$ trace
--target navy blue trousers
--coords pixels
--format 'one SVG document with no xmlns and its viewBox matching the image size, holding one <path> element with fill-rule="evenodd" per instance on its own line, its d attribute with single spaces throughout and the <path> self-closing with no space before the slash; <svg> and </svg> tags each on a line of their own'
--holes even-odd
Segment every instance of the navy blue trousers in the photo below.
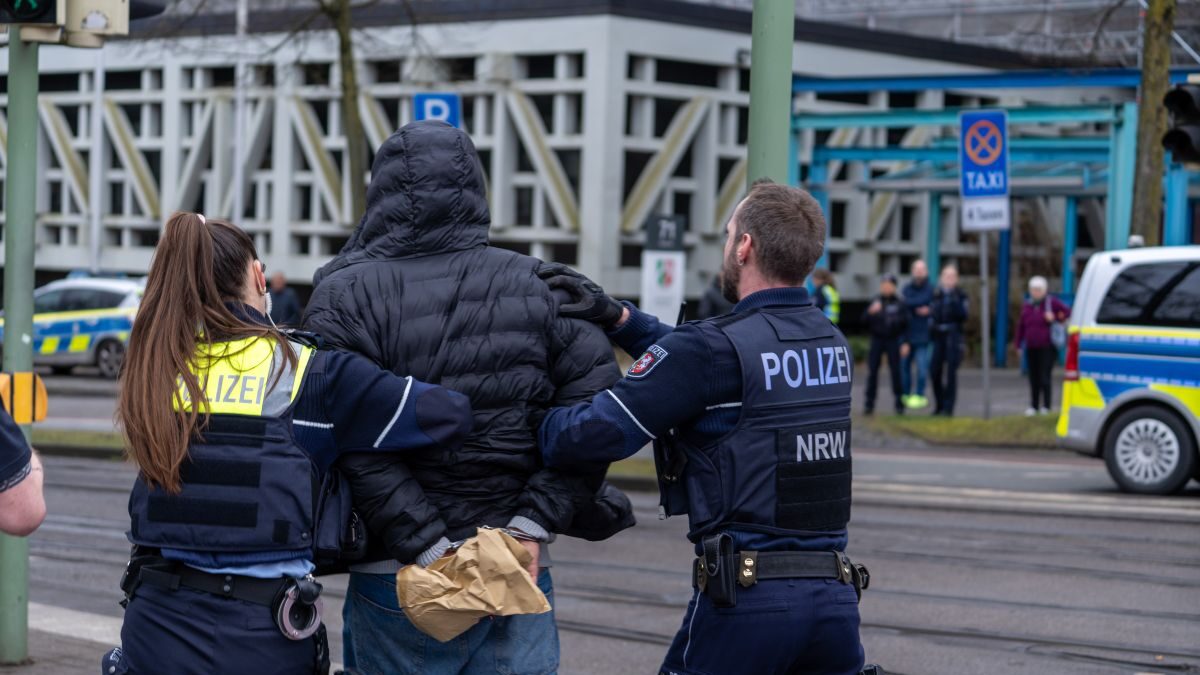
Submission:
<svg viewBox="0 0 1200 675">
<path fill-rule="evenodd" d="M 127 607 L 121 633 L 122 647 L 104 656 L 102 672 L 106 675 L 136 674 L 207 675 L 309 675 L 315 671 L 316 639 L 292 641 L 284 637 L 276 626 L 267 607 L 184 588 L 173 591 L 142 585 Z"/>
<path fill-rule="evenodd" d="M 963 340 L 961 335 L 956 332 L 934 333 L 931 363 L 931 375 L 935 400 L 935 413 L 952 414 L 955 406 L 957 387 L 957 370 L 963 358 Z"/>
<path fill-rule="evenodd" d="M 661 675 L 783 675 L 787 674 L 858 675 L 864 665 L 864 654 L 859 635 L 860 620 L 856 593 L 851 585 L 828 579 L 783 579 L 762 581 L 747 589 L 738 587 L 736 607 L 716 609 L 705 594 L 696 592 L 661 669 Z"/>
</svg>

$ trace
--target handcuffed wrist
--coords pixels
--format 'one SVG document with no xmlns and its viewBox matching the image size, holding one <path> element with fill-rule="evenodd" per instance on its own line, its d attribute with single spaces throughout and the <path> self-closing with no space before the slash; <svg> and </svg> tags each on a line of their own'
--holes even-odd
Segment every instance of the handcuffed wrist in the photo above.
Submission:
<svg viewBox="0 0 1200 675">
<path fill-rule="evenodd" d="M 549 539 L 550 534 L 544 527 L 528 517 L 518 515 L 513 517 L 506 526 L 510 529 L 518 530 L 540 541 L 544 542 Z"/>
<path fill-rule="evenodd" d="M 435 561 L 444 555 L 451 545 L 450 540 L 443 536 L 434 544 L 419 555 L 415 562 L 422 567 L 427 567 Z"/>
</svg>

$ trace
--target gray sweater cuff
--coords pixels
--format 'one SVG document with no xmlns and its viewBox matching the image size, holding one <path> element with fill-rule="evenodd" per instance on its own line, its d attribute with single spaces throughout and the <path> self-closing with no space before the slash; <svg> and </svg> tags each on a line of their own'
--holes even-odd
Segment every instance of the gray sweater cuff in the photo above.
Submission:
<svg viewBox="0 0 1200 675">
<path fill-rule="evenodd" d="M 523 516 L 514 516 L 509 522 L 507 526 L 508 528 L 521 531 L 540 541 L 545 542 L 550 539 L 550 533 L 542 526 L 533 520 Z"/>
<path fill-rule="evenodd" d="M 450 540 L 443 536 L 433 545 L 420 554 L 416 559 L 416 563 L 422 567 L 427 567 L 445 554 L 451 544 Z"/>
</svg>

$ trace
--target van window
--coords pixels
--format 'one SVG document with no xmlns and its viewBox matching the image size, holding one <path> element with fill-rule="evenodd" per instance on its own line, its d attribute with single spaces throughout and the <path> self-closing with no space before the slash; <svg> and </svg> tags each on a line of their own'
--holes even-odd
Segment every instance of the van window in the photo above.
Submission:
<svg viewBox="0 0 1200 675">
<path fill-rule="evenodd" d="M 1158 325 L 1159 321 L 1155 314 L 1164 299 L 1190 270 L 1191 264 L 1185 261 L 1134 265 L 1123 271 L 1112 283 L 1100 307 L 1096 319 L 1098 323 L 1119 324 Z"/>
<path fill-rule="evenodd" d="M 62 311 L 62 305 L 64 294 L 64 290 L 55 290 L 36 295 L 34 301 L 34 313 L 37 314 L 49 313 Z"/>
<path fill-rule="evenodd" d="M 1152 315 L 1153 322 L 1158 325 L 1192 328 L 1200 328 L 1200 264 L 1193 264 L 1190 271 L 1180 278 L 1162 300 Z"/>
<path fill-rule="evenodd" d="M 124 298 L 124 294 L 117 292 L 99 289 L 85 288 L 68 289 L 63 300 L 64 311 L 86 311 L 116 308 Z"/>
</svg>

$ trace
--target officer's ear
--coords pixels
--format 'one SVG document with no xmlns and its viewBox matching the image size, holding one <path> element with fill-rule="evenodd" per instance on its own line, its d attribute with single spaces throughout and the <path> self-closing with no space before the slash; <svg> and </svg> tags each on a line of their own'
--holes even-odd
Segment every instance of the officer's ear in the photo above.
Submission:
<svg viewBox="0 0 1200 675">
<path fill-rule="evenodd" d="M 750 232 L 744 232 L 739 236 L 735 246 L 735 253 L 736 259 L 740 264 L 744 264 L 749 261 L 750 254 L 753 248 L 753 240 Z"/>
</svg>

